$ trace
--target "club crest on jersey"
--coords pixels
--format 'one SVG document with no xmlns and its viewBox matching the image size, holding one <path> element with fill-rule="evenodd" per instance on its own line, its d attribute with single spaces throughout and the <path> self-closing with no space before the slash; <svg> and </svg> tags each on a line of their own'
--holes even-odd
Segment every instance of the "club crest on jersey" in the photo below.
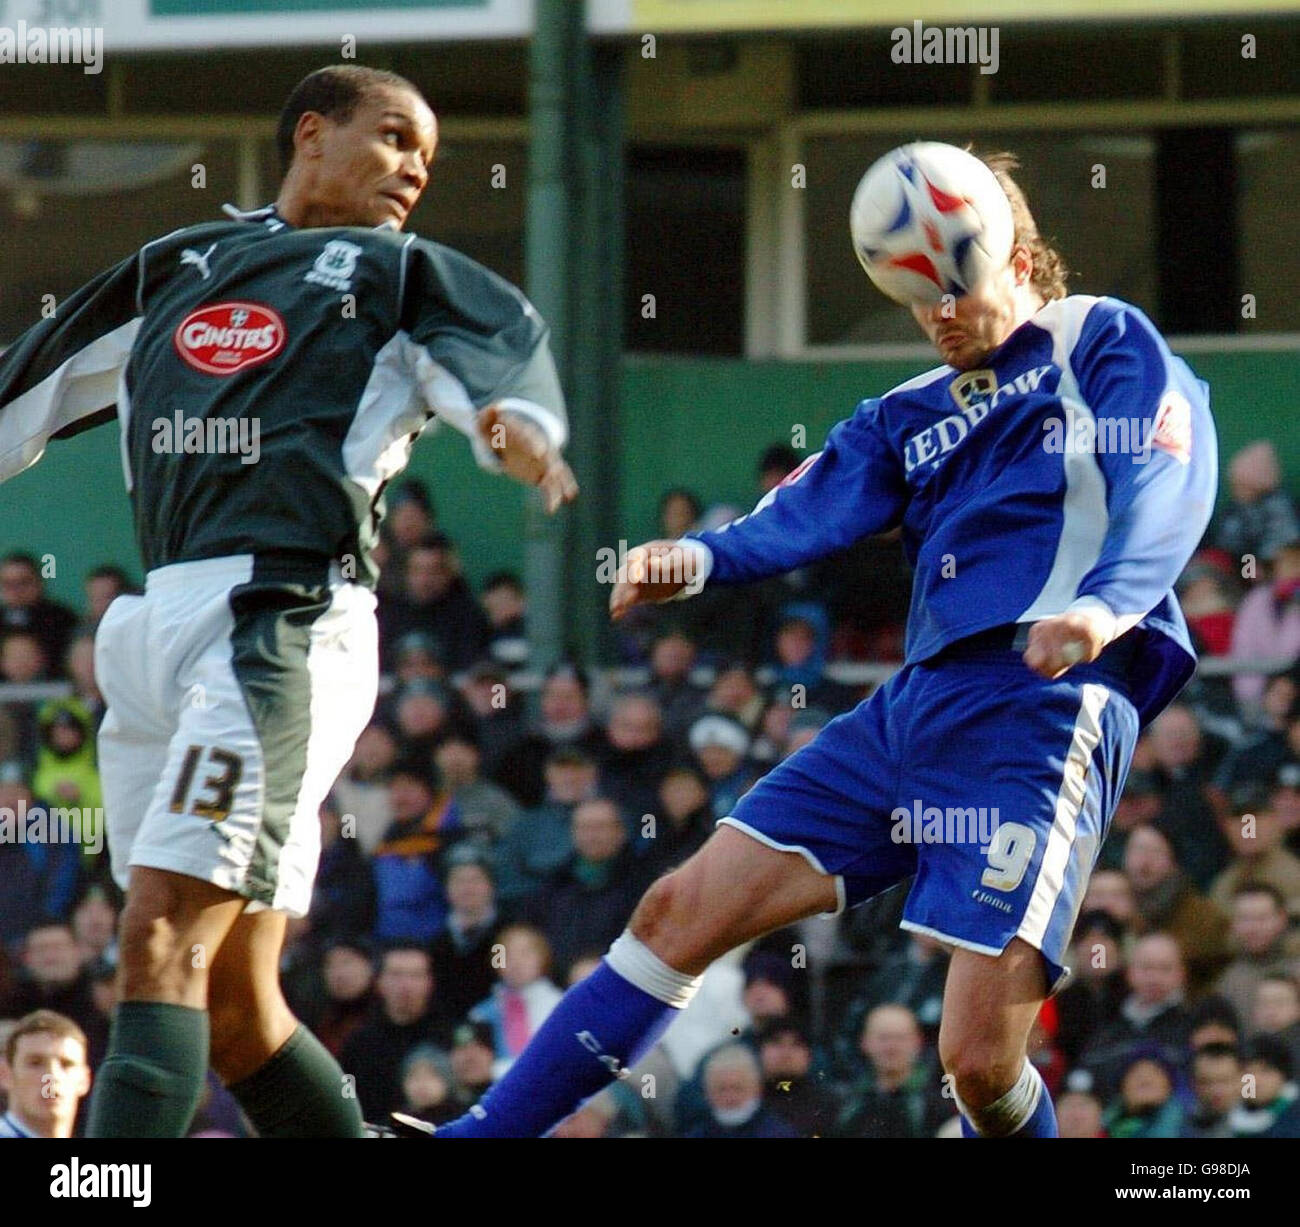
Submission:
<svg viewBox="0 0 1300 1227">
<path fill-rule="evenodd" d="M 337 291 L 349 291 L 356 269 L 357 262 L 363 251 L 362 246 L 343 240 L 329 240 L 318 256 L 313 267 L 304 277 L 304 281 L 324 286 Z"/>
<path fill-rule="evenodd" d="M 1056 369 L 1049 364 L 1036 367 L 1020 374 L 1009 383 L 998 385 L 996 373 L 989 369 L 966 372 L 950 385 L 950 392 L 961 411 L 943 418 L 909 438 L 904 447 L 905 471 L 910 474 L 923 464 L 933 467 L 941 463 L 1000 402 L 1016 395 L 1027 395 L 1037 391 L 1044 379 Z"/>
<path fill-rule="evenodd" d="M 198 308 L 184 318 L 173 333 L 174 347 L 187 365 L 206 374 L 228 376 L 271 359 L 283 349 L 286 339 L 286 329 L 281 316 L 271 307 L 253 302 L 224 302 Z"/>
<path fill-rule="evenodd" d="M 997 375 L 990 369 L 980 369 L 961 373 L 950 385 L 950 393 L 961 410 L 966 411 L 974 405 L 986 402 L 997 390 Z"/>
</svg>

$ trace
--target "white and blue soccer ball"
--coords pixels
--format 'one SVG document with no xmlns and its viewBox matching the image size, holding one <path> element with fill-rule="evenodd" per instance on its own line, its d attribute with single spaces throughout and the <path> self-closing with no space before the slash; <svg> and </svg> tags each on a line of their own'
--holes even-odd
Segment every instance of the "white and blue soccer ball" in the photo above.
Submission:
<svg viewBox="0 0 1300 1227">
<path fill-rule="evenodd" d="M 1011 206 L 995 175 L 979 158 L 954 146 L 936 142 L 917 142 L 899 147 L 875 161 L 862 178 L 851 201 L 850 226 L 855 253 L 873 283 L 890 298 L 905 304 L 932 304 L 947 295 L 962 296 L 977 288 L 986 277 L 1005 266 L 1011 254 L 1014 232 Z"/>
</svg>

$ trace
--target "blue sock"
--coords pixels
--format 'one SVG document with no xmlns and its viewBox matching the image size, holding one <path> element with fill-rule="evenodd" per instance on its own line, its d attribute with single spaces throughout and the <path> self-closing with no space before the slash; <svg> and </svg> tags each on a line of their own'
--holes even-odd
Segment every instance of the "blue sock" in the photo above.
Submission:
<svg viewBox="0 0 1300 1227">
<path fill-rule="evenodd" d="M 628 942 L 639 948 L 638 960 L 655 957 L 626 933 L 592 974 L 568 991 L 502 1079 L 467 1113 L 436 1130 L 436 1138 L 493 1138 L 542 1136 L 649 1051 L 681 1009 L 642 989 L 612 967 L 607 959 Z M 658 967 L 669 976 L 689 980 L 660 963 Z M 673 996 L 670 987 L 662 995 Z"/>
<path fill-rule="evenodd" d="M 989 1126 L 995 1131 L 995 1135 L 1016 1138 L 1059 1138 L 1059 1130 L 1051 1096 L 1036 1069 L 1027 1060 L 1021 1077 L 1009 1093 L 986 1111 Z M 1033 1093 L 1033 1085 L 1036 1081 L 1039 1089 L 1037 1102 L 1032 1112 L 1008 1133 L 999 1132 L 1006 1127 L 1008 1113 L 1019 1114 L 1023 1109 L 1017 1104 L 1027 1102 L 1027 1096 Z M 962 1136 L 966 1138 L 977 1138 L 983 1136 L 975 1130 L 964 1109 L 960 1117 Z"/>
<path fill-rule="evenodd" d="M 1010 1136 L 1017 1138 L 1059 1138 L 1059 1128 L 1051 1096 L 1045 1085 L 1034 1111 L 1023 1125 Z"/>
</svg>

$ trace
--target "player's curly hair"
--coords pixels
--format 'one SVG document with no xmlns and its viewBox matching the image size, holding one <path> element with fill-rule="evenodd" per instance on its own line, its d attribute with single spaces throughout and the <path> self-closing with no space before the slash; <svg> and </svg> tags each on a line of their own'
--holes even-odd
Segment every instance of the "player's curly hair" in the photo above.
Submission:
<svg viewBox="0 0 1300 1227">
<path fill-rule="evenodd" d="M 379 86 L 392 86 L 407 89 L 422 97 L 421 91 L 410 81 L 393 72 L 356 65 L 331 65 L 313 72 L 299 82 L 290 93 L 277 122 L 276 145 L 283 172 L 287 173 L 294 156 L 294 134 L 299 120 L 304 113 L 315 112 L 342 125 L 350 121 L 358 104 L 368 91 Z"/>
<path fill-rule="evenodd" d="M 1013 153 L 1004 150 L 1000 152 L 978 155 L 994 174 L 1009 200 L 1014 221 L 1014 244 L 1025 246 L 1031 253 L 1033 264 L 1032 284 L 1047 301 L 1063 298 L 1068 294 L 1067 281 L 1069 270 L 1061 254 L 1042 237 L 1023 192 L 1010 173 L 1020 167 L 1019 161 Z"/>
</svg>

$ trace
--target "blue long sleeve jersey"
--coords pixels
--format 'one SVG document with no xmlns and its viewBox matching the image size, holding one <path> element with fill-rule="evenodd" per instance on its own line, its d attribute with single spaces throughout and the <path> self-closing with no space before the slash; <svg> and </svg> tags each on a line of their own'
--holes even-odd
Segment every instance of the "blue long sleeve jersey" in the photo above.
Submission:
<svg viewBox="0 0 1300 1227">
<path fill-rule="evenodd" d="M 1217 446 L 1206 386 L 1177 358 L 1142 311 L 1117 299 L 1073 296 L 1046 304 L 990 355 L 985 368 L 964 372 L 943 365 L 863 403 L 832 430 L 823 449 L 809 458 L 750 512 L 718 530 L 691 535 L 704 581 L 742 583 L 797 568 L 854 541 L 901 525 L 904 548 L 915 574 L 906 639 L 906 663 L 924 662 L 958 639 L 986 629 L 1080 610 L 1097 618 L 1108 641 L 1130 632 L 1138 637 L 1129 678 L 1131 696 L 1145 725 L 1168 704 L 1190 677 L 1197 660 L 1172 587 L 1209 523 L 1217 487 Z"/>
</svg>

